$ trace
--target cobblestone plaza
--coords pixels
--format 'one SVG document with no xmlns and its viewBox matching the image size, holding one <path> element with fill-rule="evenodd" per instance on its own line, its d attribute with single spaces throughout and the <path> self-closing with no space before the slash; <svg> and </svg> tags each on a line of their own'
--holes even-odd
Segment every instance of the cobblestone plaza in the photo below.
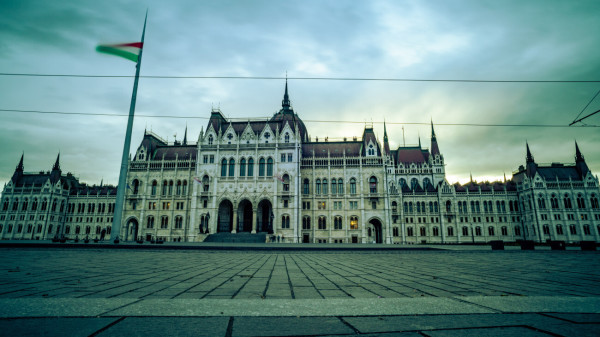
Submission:
<svg viewBox="0 0 600 337">
<path fill-rule="evenodd" d="M 448 335 L 597 335 L 600 330 L 600 260 L 597 253 L 576 251 L 491 251 L 472 248 L 428 250 L 392 250 L 354 251 L 334 249 L 318 251 L 180 250 L 166 248 L 158 250 L 134 249 L 67 249 L 3 248 L 0 266 L 0 318 L 0 328 L 10 335 L 101 335 L 199 335 L 220 336 L 392 334 L 437 336 Z"/>
</svg>

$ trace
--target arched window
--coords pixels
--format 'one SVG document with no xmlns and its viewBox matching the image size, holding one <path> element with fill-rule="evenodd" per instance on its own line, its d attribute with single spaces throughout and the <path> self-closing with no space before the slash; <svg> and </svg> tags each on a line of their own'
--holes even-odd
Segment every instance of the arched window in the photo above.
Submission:
<svg viewBox="0 0 600 337">
<path fill-rule="evenodd" d="M 416 211 L 417 213 L 421 213 L 421 206 L 420 202 L 416 202 Z"/>
<path fill-rule="evenodd" d="M 13 202 L 12 209 L 13 211 L 17 211 L 18 210 L 19 200 L 18 198 L 15 198 Z"/>
<path fill-rule="evenodd" d="M 32 203 L 32 207 L 31 209 L 32 211 L 36 211 L 37 209 L 38 203 L 38 199 L 36 198 L 34 198 Z"/>
<path fill-rule="evenodd" d="M 408 227 L 406 228 L 407 234 L 407 236 L 411 237 L 414 236 L 414 231 L 413 227 Z"/>
<path fill-rule="evenodd" d="M 290 227 L 290 222 L 289 215 L 282 215 L 282 224 L 281 228 L 284 229 L 289 229 Z"/>
<path fill-rule="evenodd" d="M 538 200 L 538 206 L 540 209 L 544 209 L 546 208 L 545 201 L 545 200 L 541 194 L 540 193 Z"/>
<path fill-rule="evenodd" d="M 469 228 L 467 226 L 463 226 L 462 229 L 462 235 L 464 236 L 468 236 L 469 234 Z"/>
<path fill-rule="evenodd" d="M 426 233 L 426 228 L 424 227 L 420 227 L 420 236 L 424 236 L 428 235 Z"/>
<path fill-rule="evenodd" d="M 180 180 L 177 180 L 176 185 L 176 195 L 181 195 L 181 192 L 182 184 Z"/>
<path fill-rule="evenodd" d="M 150 229 L 154 228 L 154 216 L 149 216 L 148 215 L 147 220 L 146 228 Z"/>
<path fill-rule="evenodd" d="M 335 178 L 333 180 L 332 178 L 331 185 L 331 192 L 332 194 L 336 194 L 337 192 L 337 182 Z"/>
<path fill-rule="evenodd" d="M 240 166 L 239 175 L 240 177 L 244 177 L 246 173 L 246 159 L 244 158 L 242 158 L 240 162 Z"/>
<path fill-rule="evenodd" d="M 282 181 L 283 187 L 283 191 L 287 192 L 288 191 L 290 190 L 290 179 L 288 174 L 284 174 L 283 178 L 282 176 L 283 182 Z"/>
<path fill-rule="evenodd" d="M 263 177 L 264 175 L 265 177 L 265 160 L 264 158 L 260 158 L 259 161 L 259 176 Z"/>
<path fill-rule="evenodd" d="M 285 143 L 289 143 L 290 138 L 289 133 L 286 132 L 284 136 L 284 139 Z"/>
<path fill-rule="evenodd" d="M 405 187 L 406 186 L 407 186 L 406 180 L 404 178 L 400 178 L 402 179 L 399 179 L 399 184 L 401 189 Z"/>
<path fill-rule="evenodd" d="M 168 195 L 172 195 L 173 193 L 173 184 L 174 186 L 173 180 L 170 180 L 169 182 Z"/>
<path fill-rule="evenodd" d="M 310 184 L 308 179 L 306 177 L 303 181 L 303 194 L 309 194 L 310 190 Z"/>
<path fill-rule="evenodd" d="M 267 160 L 267 175 L 268 177 L 272 177 L 273 175 L 273 160 L 270 156 Z"/>
<path fill-rule="evenodd" d="M 65 201 L 66 200 L 62 200 L 60 205 L 59 212 L 63 213 L 62 212 L 64 211 Z"/>
<path fill-rule="evenodd" d="M 321 230 L 326 230 L 326 217 L 324 216 L 320 216 L 318 219 L 318 229 Z"/>
<path fill-rule="evenodd" d="M 226 177 L 227 173 L 227 161 L 224 157 L 221 162 L 221 177 Z"/>
<path fill-rule="evenodd" d="M 551 199 L 551 205 L 552 209 L 557 209 L 559 208 L 558 199 L 556 196 L 557 195 L 552 194 Z"/>
<path fill-rule="evenodd" d="M 81 228 L 78 224 L 75 229 L 75 234 L 80 234 L 81 230 Z"/>
<path fill-rule="evenodd" d="M 67 225 L 65 227 L 65 234 L 70 234 L 70 227 L 71 226 Z M 28 232 L 31 232 L 31 225 L 29 225 L 28 228 Z"/>
<path fill-rule="evenodd" d="M 22 211 L 26 211 L 28 207 L 28 200 L 29 199 L 25 198 L 22 205 Z"/>
<path fill-rule="evenodd" d="M 100 226 L 96 226 L 96 234 L 100 234 L 101 232 L 101 227 Z"/>
<path fill-rule="evenodd" d="M 414 190 L 417 188 L 418 184 L 418 180 L 416 178 L 412 178 L 411 181 L 411 189 Z"/>
<path fill-rule="evenodd" d="M 433 202 L 430 201 L 429 204 L 429 212 L 432 213 L 434 212 L 433 206 Z"/>
<path fill-rule="evenodd" d="M 41 206 L 41 211 L 45 211 L 47 208 L 48 202 L 46 198 L 43 198 Z"/>
<path fill-rule="evenodd" d="M 397 213 L 397 202 L 395 201 L 393 201 L 391 205 L 392 209 L 392 213 Z"/>
<path fill-rule="evenodd" d="M 302 220 L 302 229 L 305 230 L 310 230 L 311 228 L 311 220 L 309 216 L 304 216 Z"/>
<path fill-rule="evenodd" d="M 183 180 L 182 190 L 182 194 L 185 195 L 187 195 L 187 180 Z"/>
<path fill-rule="evenodd" d="M 572 207 L 572 203 L 570 198 L 567 193 L 566 195 L 565 193 L 564 200 L 564 208 L 567 209 L 571 209 Z"/>
<path fill-rule="evenodd" d="M 501 229 L 501 233 L 503 236 L 507 236 L 508 234 L 508 230 L 506 226 L 502 226 Z"/>
<path fill-rule="evenodd" d="M 321 194 L 321 181 L 320 179 L 316 179 L 316 185 L 315 194 Z"/>
<path fill-rule="evenodd" d="M 446 212 L 451 212 L 452 210 L 452 202 L 449 200 L 447 200 L 446 203 Z"/>
<path fill-rule="evenodd" d="M 482 236 L 482 228 L 479 226 L 478 225 L 475 229 L 475 235 L 478 236 Z"/>
<path fill-rule="evenodd" d="M 139 193 L 139 187 L 140 183 L 138 179 L 134 179 L 132 183 L 132 193 L 135 195 Z"/>
<path fill-rule="evenodd" d="M 334 230 L 341 230 L 342 228 L 342 217 L 340 216 L 336 216 L 334 219 Z"/>
<path fill-rule="evenodd" d="M 585 209 L 585 201 L 581 194 L 578 194 L 577 200 L 577 204 L 579 209 Z"/>
<path fill-rule="evenodd" d="M 168 182 L 165 180 L 163 181 L 162 194 L 163 196 L 167 195 L 168 186 Z"/>
<path fill-rule="evenodd" d="M 495 234 L 495 232 L 494 227 L 490 226 L 488 228 L 488 235 L 490 236 L 494 236 Z"/>
<path fill-rule="evenodd" d="M 54 212 L 56 211 L 57 204 L 57 200 L 55 198 L 52 203 L 52 206 L 51 211 Z"/>
<path fill-rule="evenodd" d="M 432 229 L 433 236 L 439 236 L 439 228 L 436 226 L 435 225 Z"/>
<path fill-rule="evenodd" d="M 235 161 L 232 157 L 229 161 L 229 177 L 233 177 L 234 176 L 235 166 Z"/>
<path fill-rule="evenodd" d="M 413 213 L 413 203 L 411 202 L 409 202 L 409 213 Z"/>
<path fill-rule="evenodd" d="M 562 225 L 558 224 L 557 226 L 556 224 L 556 234 L 558 235 L 562 235 L 564 234 L 563 230 Z"/>
<path fill-rule="evenodd" d="M 9 206 L 9 200 L 7 197 L 4 201 L 2 210 L 5 211 L 7 211 Z"/>
<path fill-rule="evenodd" d="M 248 161 L 248 172 L 247 176 L 250 177 L 252 177 L 253 176 L 254 160 L 253 158 L 249 158 Z"/>
<path fill-rule="evenodd" d="M 423 185 L 424 189 L 427 189 L 431 184 L 431 182 L 429 178 L 425 177 L 423 180 Z"/>
<path fill-rule="evenodd" d="M 405 202 L 403 204 L 403 209 L 404 213 L 407 213 L 408 211 L 408 204 L 409 203 Z"/>
<path fill-rule="evenodd" d="M 373 176 L 369 179 L 369 183 L 370 193 L 377 193 L 377 178 Z"/>
<path fill-rule="evenodd" d="M 168 217 L 169 216 L 162 216 L 161 219 L 161 229 L 165 229 L 168 228 L 168 222 L 169 224 Z"/>
<path fill-rule="evenodd" d="M 356 180 L 355 178 L 351 178 L 350 181 L 350 194 L 356 194 Z"/>
<path fill-rule="evenodd" d="M 208 144 L 211 145 L 213 144 L 213 136 L 211 135 L 209 135 L 208 140 Z"/>
<path fill-rule="evenodd" d="M 437 213 L 438 211 L 438 203 L 436 200 L 434 203 L 434 212 Z"/>
<path fill-rule="evenodd" d="M 328 194 L 328 183 L 327 179 L 323 179 L 322 190 L 323 194 Z"/>
<path fill-rule="evenodd" d="M 590 200 L 591 207 L 592 209 L 596 209 L 600 208 L 599 201 L 595 194 L 592 194 Z"/>
<path fill-rule="evenodd" d="M 179 215 L 175 217 L 175 229 L 181 229 L 182 227 L 183 221 L 183 217 Z"/>
<path fill-rule="evenodd" d="M 343 182 L 342 178 L 339 178 L 338 181 L 338 194 L 342 194 L 344 193 Z"/>
<path fill-rule="evenodd" d="M 152 181 L 151 194 L 153 196 L 155 196 L 157 192 L 157 181 L 155 180 Z"/>
<path fill-rule="evenodd" d="M 85 234 L 88 235 L 91 233 L 91 228 L 90 226 L 86 226 L 86 229 Z"/>
<path fill-rule="evenodd" d="M 210 185 L 209 184 L 209 177 L 206 175 L 205 175 L 202 180 L 203 192 L 208 192 L 209 190 Z"/>
</svg>

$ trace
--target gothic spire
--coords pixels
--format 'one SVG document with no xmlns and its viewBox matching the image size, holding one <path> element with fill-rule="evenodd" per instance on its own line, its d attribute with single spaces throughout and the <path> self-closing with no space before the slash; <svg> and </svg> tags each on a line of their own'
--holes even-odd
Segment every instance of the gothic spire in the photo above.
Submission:
<svg viewBox="0 0 600 337">
<path fill-rule="evenodd" d="M 185 145 L 183 146 L 187 145 L 187 124 L 186 126 L 183 140 L 182 145 Z"/>
<path fill-rule="evenodd" d="M 575 158 L 576 162 L 576 168 L 582 178 L 586 176 L 589 171 L 589 168 L 586 163 L 583 155 L 579 149 L 577 142 L 575 142 L 576 152 Z"/>
<path fill-rule="evenodd" d="M 23 160 L 24 158 L 24 152 L 21 157 L 20 161 L 17 167 L 16 168 L 11 180 L 15 185 L 19 179 L 23 176 L 24 170 Z"/>
<path fill-rule="evenodd" d="M 528 163 L 533 163 L 534 161 L 534 159 L 531 153 L 527 141 L 526 143 L 526 152 L 527 150 L 526 161 Z"/>
<path fill-rule="evenodd" d="M 289 98 L 288 91 L 287 77 L 286 76 L 285 90 L 284 97 L 282 101 L 282 106 L 283 110 L 289 110 L 291 105 Z"/>
<path fill-rule="evenodd" d="M 23 165 L 24 158 L 24 154 L 23 152 L 19 163 L 17 167 L 16 168 L 17 171 L 23 172 L 24 170 L 24 163 Z"/>
<path fill-rule="evenodd" d="M 437 143 L 437 141 L 434 129 L 433 123 L 431 120 L 431 153 L 433 156 L 438 155 L 440 154 L 439 147 Z"/>
<path fill-rule="evenodd" d="M 583 156 L 580 150 L 576 141 L 575 142 L 576 154 L 575 158 L 576 162 L 585 161 Z"/>
<path fill-rule="evenodd" d="M 388 155 L 390 154 L 390 150 L 389 146 L 387 133 L 385 121 L 384 122 L 384 150 L 387 156 Z"/>
<path fill-rule="evenodd" d="M 60 159 L 60 153 L 58 153 L 57 158 L 54 165 L 53 166 L 52 170 L 54 171 L 55 170 L 60 170 L 59 157 Z"/>
</svg>

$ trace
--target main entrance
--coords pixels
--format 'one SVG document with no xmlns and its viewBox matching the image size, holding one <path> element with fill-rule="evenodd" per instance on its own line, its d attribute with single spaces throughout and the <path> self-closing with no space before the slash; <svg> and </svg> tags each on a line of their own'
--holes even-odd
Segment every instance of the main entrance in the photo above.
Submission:
<svg viewBox="0 0 600 337">
<path fill-rule="evenodd" d="M 270 201 L 265 199 L 260 202 L 258 206 L 257 219 L 257 232 L 266 232 L 272 235 L 273 231 L 273 217 L 274 217 L 272 209 L 272 205 Z"/>
<path fill-rule="evenodd" d="M 373 219 L 369 221 L 369 223 L 370 227 L 368 233 L 370 237 L 371 242 L 379 243 L 383 243 L 383 237 L 382 226 L 381 222 L 377 219 Z"/>
<path fill-rule="evenodd" d="M 134 217 L 127 222 L 125 234 L 125 241 L 133 241 L 137 240 L 138 232 L 138 222 Z"/>
<path fill-rule="evenodd" d="M 252 232 L 253 211 L 251 202 L 247 200 L 242 200 L 239 205 L 237 212 L 238 223 L 237 232 Z"/>
<path fill-rule="evenodd" d="M 233 207 L 232 203 L 228 200 L 224 200 L 219 204 L 217 223 L 217 232 L 231 232 L 233 227 L 232 228 L 233 216 Z"/>
</svg>

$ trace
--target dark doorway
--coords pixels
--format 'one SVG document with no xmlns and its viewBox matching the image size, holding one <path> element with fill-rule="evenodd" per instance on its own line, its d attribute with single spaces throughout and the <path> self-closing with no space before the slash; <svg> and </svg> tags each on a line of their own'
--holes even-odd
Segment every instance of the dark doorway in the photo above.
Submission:
<svg viewBox="0 0 600 337">
<path fill-rule="evenodd" d="M 303 241 L 301 242 L 306 243 L 310 243 L 310 234 L 303 234 Z"/>
<path fill-rule="evenodd" d="M 133 241 L 137 240 L 138 232 L 138 221 L 135 219 L 131 219 L 127 222 L 126 229 L 125 235 L 126 233 L 125 241 Z"/>
<path fill-rule="evenodd" d="M 258 208 L 257 217 L 258 221 L 257 226 L 257 232 L 266 232 L 272 235 L 273 231 L 273 219 L 274 215 L 273 214 L 271 202 L 268 200 L 263 200 L 259 203 Z"/>
<path fill-rule="evenodd" d="M 240 232 L 252 232 L 252 227 L 253 213 L 252 204 L 248 200 L 244 200 L 239 204 L 238 211 L 238 223 L 239 221 L 238 230 Z"/>
<path fill-rule="evenodd" d="M 218 232 L 232 232 L 233 211 L 233 207 L 232 203 L 228 200 L 223 200 L 219 206 L 217 224 L 218 224 L 217 229 Z"/>
<path fill-rule="evenodd" d="M 369 223 L 373 226 L 374 234 L 376 243 L 383 243 L 383 236 L 382 229 L 382 225 L 380 221 L 376 219 L 372 219 Z"/>
</svg>

